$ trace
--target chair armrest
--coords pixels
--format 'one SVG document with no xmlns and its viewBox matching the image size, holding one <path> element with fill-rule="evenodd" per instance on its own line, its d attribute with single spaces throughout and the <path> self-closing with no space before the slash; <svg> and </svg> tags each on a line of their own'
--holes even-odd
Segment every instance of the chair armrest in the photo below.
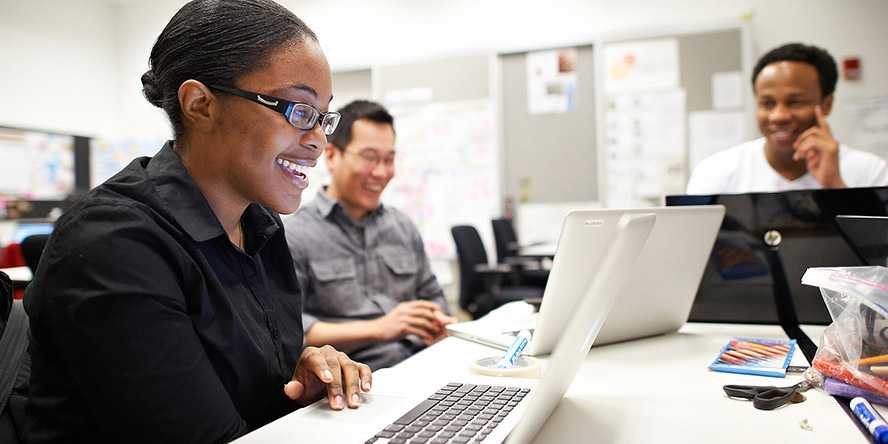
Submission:
<svg viewBox="0 0 888 444">
<path fill-rule="evenodd" d="M 552 264 L 553 256 L 545 255 L 520 255 L 518 256 L 512 256 L 504 258 L 505 263 L 521 270 L 550 270 Z"/>
<path fill-rule="evenodd" d="M 513 265 L 509 264 L 497 264 L 492 266 L 485 264 L 479 264 L 474 267 L 475 272 L 483 274 L 505 275 L 511 273 L 514 269 Z"/>
</svg>

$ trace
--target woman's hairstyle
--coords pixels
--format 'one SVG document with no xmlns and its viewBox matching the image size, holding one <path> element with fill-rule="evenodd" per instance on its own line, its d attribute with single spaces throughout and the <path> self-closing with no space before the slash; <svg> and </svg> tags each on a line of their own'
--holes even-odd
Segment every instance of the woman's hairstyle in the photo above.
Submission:
<svg viewBox="0 0 888 444">
<path fill-rule="evenodd" d="M 303 42 L 307 37 L 317 42 L 317 37 L 311 29 L 292 12 L 271 0 L 192 0 L 181 8 L 172 18 L 160 34 L 151 51 L 148 71 L 142 75 L 143 93 L 149 102 L 165 111 L 169 118 L 176 138 L 182 136 L 184 131 L 178 97 L 178 90 L 181 84 L 190 79 L 196 79 L 208 85 L 213 84 L 232 86 L 238 78 L 265 66 L 267 55 L 288 42 Z"/>
</svg>

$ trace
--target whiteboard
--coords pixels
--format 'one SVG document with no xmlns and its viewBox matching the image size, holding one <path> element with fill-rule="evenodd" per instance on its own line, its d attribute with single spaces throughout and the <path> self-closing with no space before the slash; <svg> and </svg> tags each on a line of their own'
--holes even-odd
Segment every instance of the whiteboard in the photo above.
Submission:
<svg viewBox="0 0 888 444">
<path fill-rule="evenodd" d="M 417 226 L 424 240 L 427 254 L 432 258 L 455 258 L 455 249 L 450 230 L 452 226 L 464 224 L 478 228 L 490 256 L 494 250 L 490 225 L 493 215 L 498 214 L 500 198 L 499 159 L 495 106 L 491 99 L 444 102 L 392 109 L 397 133 L 396 147 L 397 153 L 396 176 L 389 184 L 383 196 L 383 202 L 404 212 Z"/>
<path fill-rule="evenodd" d="M 0 194 L 28 200 L 63 200 L 75 190 L 74 142 L 74 136 L 12 129 L 0 129 Z"/>
<path fill-rule="evenodd" d="M 455 259 L 455 248 L 450 229 L 454 225 L 473 225 L 478 229 L 490 257 L 494 254 L 494 245 L 490 228 L 491 220 L 499 211 L 500 192 L 499 159 L 495 107 L 491 99 L 443 102 L 388 108 L 394 117 L 396 133 L 396 173 L 383 193 L 382 202 L 403 212 L 414 222 L 423 238 L 427 255 L 432 259 Z M 330 182 L 330 176 L 322 157 L 309 174 L 309 186 L 303 193 L 303 205 L 315 198 L 318 191 Z"/>
</svg>

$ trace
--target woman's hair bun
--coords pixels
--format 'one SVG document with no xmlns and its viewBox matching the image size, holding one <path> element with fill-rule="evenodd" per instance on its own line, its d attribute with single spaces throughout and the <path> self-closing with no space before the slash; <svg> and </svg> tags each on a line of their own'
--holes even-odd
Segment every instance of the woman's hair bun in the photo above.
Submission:
<svg viewBox="0 0 888 444">
<path fill-rule="evenodd" d="M 142 75 L 141 80 L 143 87 L 143 94 L 150 103 L 157 107 L 163 107 L 163 100 L 162 93 L 160 92 L 156 83 L 156 78 L 153 70 L 148 70 Z"/>
</svg>

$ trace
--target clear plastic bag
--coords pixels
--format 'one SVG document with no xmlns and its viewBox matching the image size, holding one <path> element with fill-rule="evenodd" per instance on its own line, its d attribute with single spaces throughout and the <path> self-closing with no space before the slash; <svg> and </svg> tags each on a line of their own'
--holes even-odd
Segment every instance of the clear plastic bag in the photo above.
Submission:
<svg viewBox="0 0 888 444">
<path fill-rule="evenodd" d="M 801 279 L 803 284 L 819 287 L 825 303 L 833 321 L 824 331 L 812 366 L 825 377 L 844 384 L 823 385 L 825 389 L 831 386 L 847 385 L 864 391 L 859 395 L 870 395 L 884 399 L 888 396 L 888 267 L 843 267 L 839 268 L 809 268 Z"/>
</svg>

